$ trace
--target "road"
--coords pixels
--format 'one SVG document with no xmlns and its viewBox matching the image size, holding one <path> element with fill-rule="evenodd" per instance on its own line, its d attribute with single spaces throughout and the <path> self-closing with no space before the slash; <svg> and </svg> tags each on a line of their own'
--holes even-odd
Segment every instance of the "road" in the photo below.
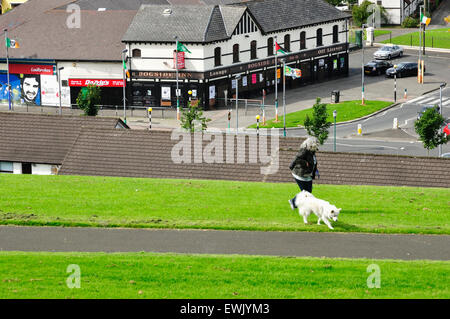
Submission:
<svg viewBox="0 0 450 319">
<path fill-rule="evenodd" d="M 235 254 L 285 256 L 307 256 L 311 257 L 348 258 L 390 259 L 413 260 L 426 259 L 435 260 L 450 260 L 450 236 L 444 235 L 392 235 L 348 233 L 280 232 L 238 231 L 192 230 L 122 229 L 94 228 L 28 227 L 0 226 L 0 251 L 90 252 L 164 252 L 202 254 Z"/>
</svg>

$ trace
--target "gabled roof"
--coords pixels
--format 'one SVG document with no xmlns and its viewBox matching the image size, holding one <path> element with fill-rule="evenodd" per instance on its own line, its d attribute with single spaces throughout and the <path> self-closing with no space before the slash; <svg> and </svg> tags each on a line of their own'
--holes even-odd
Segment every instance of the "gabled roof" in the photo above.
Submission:
<svg viewBox="0 0 450 319">
<path fill-rule="evenodd" d="M 23 162 L 57 164 L 61 164 L 80 133 L 83 129 L 102 128 L 129 128 L 121 119 L 80 116 L 67 116 L 15 113 L 11 112 L 0 112 L 0 135 L 1 139 L 0 156 L 1 161 Z"/>
<path fill-rule="evenodd" d="M 231 7 L 226 10 L 227 14 L 224 16 L 220 6 L 198 5 L 174 5 L 170 6 L 148 5 L 142 5 L 122 39 L 125 42 L 173 42 L 176 35 L 181 42 L 196 42 L 198 43 L 215 41 L 227 39 L 232 35 L 226 31 L 231 30 L 233 24 L 236 24 L 236 16 L 241 17 L 247 8 L 243 7 Z"/>
</svg>

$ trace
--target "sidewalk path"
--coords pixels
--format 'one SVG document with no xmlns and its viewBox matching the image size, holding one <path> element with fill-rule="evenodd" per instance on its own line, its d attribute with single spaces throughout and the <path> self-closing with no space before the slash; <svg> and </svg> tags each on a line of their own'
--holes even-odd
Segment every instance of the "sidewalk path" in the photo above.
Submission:
<svg viewBox="0 0 450 319">
<path fill-rule="evenodd" d="M 419 259 L 442 260 L 450 260 L 450 236 L 442 235 L 387 235 L 352 233 L 275 232 L 245 231 L 185 230 L 129 229 L 40 227 L 39 227 L 0 226 L 0 250 L 5 251 L 92 252 L 162 252 L 208 254 L 234 254 L 288 256 L 294 256 L 389 259 L 415 260 Z"/>
</svg>

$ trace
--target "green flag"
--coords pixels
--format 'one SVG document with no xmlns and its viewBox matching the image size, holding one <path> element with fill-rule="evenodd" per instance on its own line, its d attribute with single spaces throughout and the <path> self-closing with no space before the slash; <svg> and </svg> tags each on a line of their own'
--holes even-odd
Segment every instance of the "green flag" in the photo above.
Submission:
<svg viewBox="0 0 450 319">
<path fill-rule="evenodd" d="M 11 38 L 6 38 L 6 47 L 11 48 L 19 48 L 19 43 L 15 40 L 9 39 Z"/>
<path fill-rule="evenodd" d="M 191 53 L 187 48 L 187 47 L 180 42 L 178 42 L 177 49 L 178 52 L 186 52 Z"/>
</svg>

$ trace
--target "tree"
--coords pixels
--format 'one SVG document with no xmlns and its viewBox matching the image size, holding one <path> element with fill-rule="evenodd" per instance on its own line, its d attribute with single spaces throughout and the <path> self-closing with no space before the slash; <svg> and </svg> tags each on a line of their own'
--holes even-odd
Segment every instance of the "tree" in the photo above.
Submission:
<svg viewBox="0 0 450 319">
<path fill-rule="evenodd" d="M 304 125 L 309 135 L 316 137 L 321 145 L 322 145 L 328 137 L 328 130 L 332 123 L 327 121 L 327 109 L 326 104 L 322 103 L 320 98 L 317 98 L 315 103 L 313 107 L 313 114 L 311 119 L 307 114 L 305 120 Z"/>
<path fill-rule="evenodd" d="M 352 8 L 352 12 L 353 20 L 357 26 L 361 27 L 363 23 L 364 24 L 367 23 L 367 20 L 369 16 L 373 13 L 369 8 L 373 3 L 367 0 L 366 0 L 359 5 L 354 5 Z M 377 6 L 380 12 L 381 18 L 382 20 L 386 21 L 387 19 L 387 12 L 385 8 L 381 6 Z"/>
<path fill-rule="evenodd" d="M 82 89 L 79 94 L 76 101 L 79 108 L 82 109 L 87 116 L 97 116 L 99 108 L 99 104 L 101 100 L 101 88 L 95 85 L 89 85 Z"/>
<path fill-rule="evenodd" d="M 188 102 L 188 107 L 182 110 L 180 119 L 181 123 L 181 127 L 193 133 L 197 127 L 200 126 L 202 131 L 207 128 L 207 122 L 212 121 L 203 116 L 203 113 L 199 106 L 200 102 L 196 105 L 192 105 L 191 102 Z"/>
<path fill-rule="evenodd" d="M 416 133 L 417 133 L 425 148 L 429 151 L 442 144 L 446 144 L 450 139 L 446 135 L 441 129 L 445 124 L 445 120 L 443 116 L 439 113 L 437 104 L 435 107 L 427 109 L 418 120 L 414 124 Z"/>
</svg>

